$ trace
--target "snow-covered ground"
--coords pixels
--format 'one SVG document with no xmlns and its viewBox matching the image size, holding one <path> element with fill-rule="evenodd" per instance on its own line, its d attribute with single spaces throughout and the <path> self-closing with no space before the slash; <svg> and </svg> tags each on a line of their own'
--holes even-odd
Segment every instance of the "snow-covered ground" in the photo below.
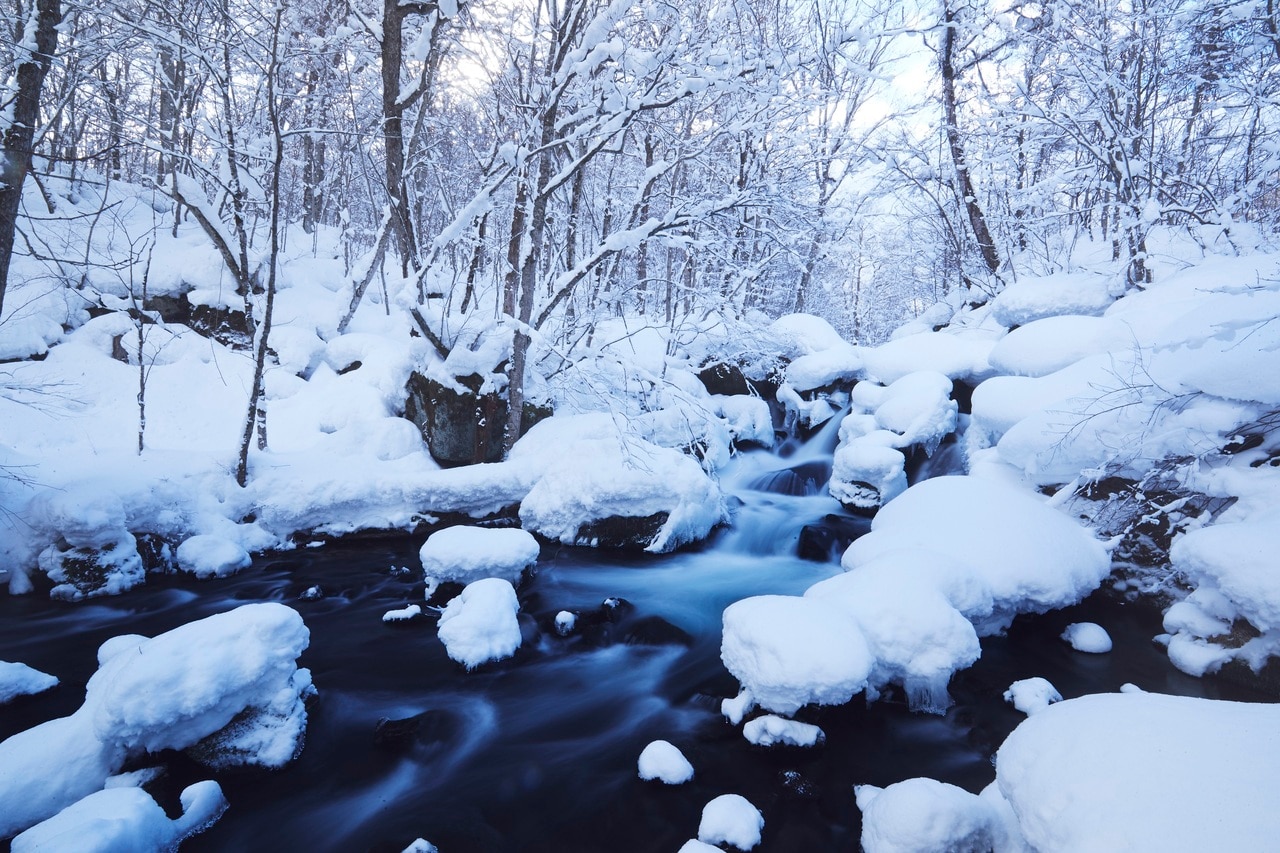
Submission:
<svg viewBox="0 0 1280 853">
<path fill-rule="evenodd" d="M 1260 670 L 1280 649 L 1280 322 L 1280 254 L 1223 245 L 1206 250 L 1181 235 L 1152 235 L 1153 285 L 1126 292 L 1120 270 L 1104 261 L 1014 281 L 985 306 L 936 306 L 878 348 L 841 340 L 826 321 L 797 314 L 756 325 L 755 356 L 787 362 L 777 397 L 799 424 L 814 427 L 850 407 L 840 426 L 830 494 L 848 505 L 878 511 L 871 531 L 843 554 L 843 572 L 799 594 L 744 598 L 725 609 L 722 660 L 742 688 L 724 712 L 753 744 L 815 745 L 823 733 L 788 717 L 810 704 L 839 704 L 902 689 L 914 709 L 944 711 L 949 678 L 982 655 L 981 638 L 1005 630 L 1015 616 L 1068 606 L 1105 583 L 1135 530 L 1160 528 L 1169 563 L 1123 566 L 1115 584 L 1171 596 L 1161 641 L 1179 669 L 1201 676 L 1236 660 Z M 718 476 L 738 444 L 772 445 L 768 408 L 757 396 L 712 394 L 694 375 L 706 355 L 732 336 L 708 327 L 695 345 L 651 327 L 602 326 L 574 368 L 532 383 L 557 406 L 500 462 L 443 470 L 404 413 L 410 373 L 455 377 L 462 361 L 493 361 L 487 344 L 446 365 L 411 333 L 407 314 L 373 294 L 343 334 L 336 327 L 350 297 L 338 253 L 301 246 L 285 257 L 266 392 L 269 450 L 252 450 L 247 487 L 232 477 L 253 368 L 245 352 L 130 308 L 132 279 L 105 266 L 76 287 L 53 286 L 21 262 L 0 328 L 0 440 L 0 577 L 14 595 L 40 589 L 70 601 L 128 592 L 159 570 L 216 578 L 247 569 L 251 554 L 363 529 L 415 530 L 446 515 L 479 518 L 505 510 L 523 531 L 456 527 L 426 539 L 420 556 L 428 579 L 468 584 L 439 617 L 439 638 L 467 669 L 514 655 L 522 641 L 515 584 L 538 557 L 538 542 L 627 544 L 659 553 L 702 540 L 730 516 Z M 1262 796 L 1280 789 L 1276 709 L 1136 694 L 1059 698 L 1048 682 L 1018 682 L 1007 695 L 1028 717 L 999 752 L 996 787 L 978 795 L 921 781 L 859 791 L 867 850 L 996 847 L 1001 849 L 1246 848 L 1280 833 Z M 107 645 L 82 709 L 0 743 L 0 838 L 62 813 L 44 833 L 63 833 L 104 809 L 135 815 L 133 831 L 179 836 L 191 828 L 160 816 L 139 796 L 101 790 L 131 753 L 194 745 L 245 712 L 253 718 L 210 751 L 275 765 L 288 761 L 303 732 L 309 677 L 295 666 L 308 634 L 293 610 L 261 604 L 151 639 L 123 637 Z M 149 295 L 181 293 L 207 307 L 234 304 L 216 256 L 193 228 L 157 237 Z M 697 838 L 704 844 L 758 845 L 764 819 L 753 804 L 731 794 L 708 803 Z M 955 439 L 964 449 L 966 474 L 907 485 L 908 456 Z M 143 192 L 117 186 L 120 233 L 151 233 L 156 212 Z M 9 665 L 0 672 L 0 697 L 45 690 L 49 680 Z M 1105 653 L 1112 641 L 1097 625 L 1076 624 L 1063 637 L 1078 652 Z M 640 775 L 671 782 L 686 775 L 671 751 L 642 755 Z M 195 791 L 190 820 L 217 815 L 221 793 Z M 972 414 L 961 414 L 952 386 L 972 388 Z M 1196 509 L 1202 497 L 1224 508 L 1216 515 Z M 158 683 L 171 701 L 146 701 Z"/>
</svg>

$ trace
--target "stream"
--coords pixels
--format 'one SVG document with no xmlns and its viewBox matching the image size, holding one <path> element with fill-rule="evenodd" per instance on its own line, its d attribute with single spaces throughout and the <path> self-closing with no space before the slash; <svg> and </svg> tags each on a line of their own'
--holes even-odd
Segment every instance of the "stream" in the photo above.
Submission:
<svg viewBox="0 0 1280 853">
<path fill-rule="evenodd" d="M 721 611 L 734 600 L 765 593 L 796 594 L 838 571 L 839 546 L 868 523 L 847 515 L 824 491 L 835 436 L 827 430 L 803 445 L 741 455 L 724 479 L 735 522 L 698 548 L 660 557 L 546 545 L 534 578 L 519 589 L 526 642 L 515 658 L 468 672 L 448 658 L 435 633 L 434 614 L 394 625 L 381 622 L 382 613 L 422 600 L 418 537 L 365 538 L 261 557 L 237 577 L 205 582 L 164 575 L 121 597 L 72 605 L 39 597 L 0 597 L 0 659 L 24 662 L 63 680 L 55 690 L 0 706 L 0 739 L 78 708 L 101 641 L 121 633 L 155 634 L 250 601 L 280 601 L 299 610 L 311 632 L 311 644 L 299 663 L 311 669 L 319 694 L 310 709 L 306 746 L 296 761 L 280 771 L 245 770 L 212 773 L 177 753 L 157 757 L 169 770 L 154 793 L 173 810 L 179 789 L 197 779 L 218 778 L 231 805 L 220 822 L 182 847 L 191 851 L 399 851 L 419 836 L 447 853 L 474 851 L 661 851 L 672 853 L 696 834 L 702 806 L 720 793 L 742 793 L 766 815 L 761 851 L 857 850 L 860 824 L 852 787 L 926 775 L 976 791 L 993 780 L 992 754 L 1023 716 L 1002 701 L 1002 692 L 1016 679 L 1044 675 L 1066 696 L 1116 690 L 1127 681 L 1152 691 L 1244 700 L 1269 699 L 1235 683 L 1184 676 L 1150 638 L 1161 631 L 1158 607 L 1102 590 L 1074 608 L 1016 621 L 1006 636 L 984 639 L 982 660 L 951 681 L 956 704 L 943 716 L 911 713 L 893 691 L 869 707 L 859 696 L 843 708 L 805 708 L 798 718 L 821 725 L 827 741 L 812 749 L 754 747 L 719 714 L 719 702 L 738 689 L 719 661 Z M 671 787 L 638 779 L 635 760 L 646 744 L 661 737 L 679 746 L 697 770 L 693 782 Z M 1074 621 L 1100 622 L 1116 641 L 1110 655 L 1078 654 L 1058 637 Z M 558 637 L 552 624 L 561 609 L 601 614 L 567 637 Z M 826 560 L 799 559 L 795 551 L 805 536 L 827 549 Z M 600 603 L 612 596 L 627 602 L 605 614 Z M 305 601 L 303 592 L 317 585 L 324 596 Z"/>
</svg>

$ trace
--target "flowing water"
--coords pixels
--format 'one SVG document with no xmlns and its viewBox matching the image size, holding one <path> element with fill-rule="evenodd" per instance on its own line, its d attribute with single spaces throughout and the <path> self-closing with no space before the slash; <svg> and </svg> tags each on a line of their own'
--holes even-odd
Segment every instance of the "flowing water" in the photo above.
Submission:
<svg viewBox="0 0 1280 853">
<path fill-rule="evenodd" d="M 785 458 L 761 452 L 742 456 L 724 484 L 733 495 L 734 524 L 699 549 L 658 557 L 548 546 L 535 577 L 520 590 L 526 642 L 515 658 L 468 673 L 448 659 L 435 634 L 434 616 L 389 626 L 380 615 L 422 598 L 416 538 L 352 541 L 262 558 L 238 577 L 202 583 L 161 577 L 122 597 L 74 605 L 37 598 L 0 597 L 0 659 L 22 661 L 63 679 L 57 690 L 0 707 L 0 738 L 77 708 L 101 641 L 120 633 L 153 634 L 251 601 L 278 600 L 297 608 L 311 630 L 311 645 L 302 658 L 318 687 L 302 755 L 284 770 L 211 773 L 179 755 L 159 756 L 170 769 L 157 794 L 171 808 L 181 787 L 200 778 L 218 778 L 232 806 L 218 824 L 183 847 L 201 851 L 398 851 L 421 835 L 445 851 L 674 851 L 696 834 L 702 805 L 721 793 L 742 793 L 765 813 L 763 851 L 857 850 L 860 824 L 851 786 L 928 775 L 977 791 L 994 777 L 990 757 L 1021 716 L 1000 699 L 1011 681 L 1039 674 L 1068 696 L 1115 690 L 1128 681 L 1150 690 L 1235 699 L 1265 698 L 1211 679 L 1193 679 L 1175 671 L 1150 638 L 1160 630 L 1158 609 L 1102 593 L 1069 610 L 1017 621 L 1005 637 L 983 640 L 983 659 L 951 682 L 956 704 L 943 716 L 914 714 L 892 693 L 870 707 L 857 698 L 846 707 L 807 709 L 800 717 L 824 728 L 827 742 L 811 750 L 754 748 L 718 714 L 719 702 L 738 688 L 719 662 L 720 614 L 729 603 L 751 594 L 799 592 L 839 570 L 838 560 L 810 561 L 794 556 L 805 531 L 836 529 L 830 551 L 865 527 L 823 494 L 834 436 L 821 433 Z M 670 787 L 637 779 L 636 758 L 647 743 L 660 737 L 679 745 L 697 770 L 692 783 Z M 1100 621 L 1115 639 L 1116 651 L 1100 657 L 1075 653 L 1057 637 L 1066 623 Z M 574 635 L 559 637 L 551 627 L 558 610 L 587 613 Z M 609 596 L 628 602 L 605 613 L 599 606 Z M 325 591 L 317 601 L 301 598 L 313 585 Z"/>
</svg>

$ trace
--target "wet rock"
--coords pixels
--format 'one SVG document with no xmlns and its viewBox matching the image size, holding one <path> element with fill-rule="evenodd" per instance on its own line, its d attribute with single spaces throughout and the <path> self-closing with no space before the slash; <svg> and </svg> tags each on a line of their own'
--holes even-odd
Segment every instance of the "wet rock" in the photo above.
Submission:
<svg viewBox="0 0 1280 853">
<path fill-rule="evenodd" d="M 325 593 L 322 587 L 317 585 L 309 587 L 299 594 L 298 599 L 302 601 L 317 601 L 325 598 Z"/>
<path fill-rule="evenodd" d="M 869 530 L 869 523 L 866 517 L 858 517 L 833 514 L 826 514 L 817 524 L 805 525 L 800 531 L 797 548 L 797 556 L 803 559 L 816 562 L 836 562 L 852 542 Z"/>
<path fill-rule="evenodd" d="M 659 616 L 648 616 L 636 620 L 627 627 L 623 641 L 629 645 L 655 646 L 674 645 L 689 647 L 693 645 L 693 636 Z"/>
<path fill-rule="evenodd" d="M 253 336 L 246 313 L 228 307 L 201 305 L 196 305 L 191 307 L 190 324 L 193 330 L 207 337 L 211 337 L 221 343 L 233 349 L 247 350 L 251 348 Z"/>
<path fill-rule="evenodd" d="M 778 775 L 786 796 L 792 799 L 801 800 L 816 800 L 820 798 L 820 793 L 816 785 L 796 770 L 784 770 Z"/>
<path fill-rule="evenodd" d="M 149 573 L 155 572 L 167 573 L 174 570 L 174 557 L 172 545 L 158 534 L 148 533 L 141 533 L 136 536 L 136 548 L 145 571 Z"/>
<path fill-rule="evenodd" d="M 373 741 L 376 746 L 396 752 L 406 752 L 413 744 L 417 737 L 421 722 L 421 715 L 402 719 L 381 718 L 374 724 Z"/>
<path fill-rule="evenodd" d="M 79 600 L 84 598 L 118 594 L 145 582 L 145 572 L 133 535 L 123 531 L 116 540 L 103 542 L 99 547 L 81 546 L 72 548 L 65 541 L 48 547 L 38 556 L 39 568 L 57 585 L 50 592 L 52 598 L 67 600 Z"/>
<path fill-rule="evenodd" d="M 742 395 L 751 393 L 749 384 L 740 367 L 732 363 L 716 362 L 705 365 L 696 375 L 710 394 L 727 396 L 736 395 Z"/>
<path fill-rule="evenodd" d="M 190 324 L 192 308 L 186 293 L 149 295 L 144 302 L 144 309 L 149 312 L 158 313 L 164 322 L 171 323 Z"/>
<path fill-rule="evenodd" d="M 502 456 L 508 409 L 505 396 L 494 389 L 505 385 L 505 378 L 496 375 L 484 376 L 477 373 L 455 378 L 462 391 L 414 371 L 408 380 L 405 417 L 417 425 L 427 442 L 431 455 L 443 466 L 456 466 L 499 461 Z M 522 433 L 552 413 L 549 406 L 526 402 L 523 409 Z"/>
<path fill-rule="evenodd" d="M 645 517 L 615 516 L 591 522 L 583 525 L 579 528 L 576 538 L 577 543 L 596 547 L 613 548 L 624 550 L 644 550 L 655 540 L 670 515 L 666 512 L 659 512 Z"/>
<path fill-rule="evenodd" d="M 750 484 L 750 489 L 777 494 L 797 496 L 810 496 L 822 493 L 831 475 L 831 460 L 818 459 L 762 475 Z"/>
</svg>

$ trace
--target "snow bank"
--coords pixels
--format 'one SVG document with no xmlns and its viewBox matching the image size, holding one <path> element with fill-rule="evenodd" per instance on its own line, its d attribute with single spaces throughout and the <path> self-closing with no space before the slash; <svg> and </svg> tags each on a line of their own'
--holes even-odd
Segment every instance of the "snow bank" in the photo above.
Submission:
<svg viewBox="0 0 1280 853">
<path fill-rule="evenodd" d="M 451 581 L 466 584 L 481 578 L 502 578 L 514 585 L 519 583 L 525 570 L 531 568 L 537 561 L 540 549 L 536 539 L 528 532 L 518 529 L 494 529 L 464 526 L 454 526 L 432 533 L 421 547 L 419 554 L 430 593 L 439 582 Z"/>
<path fill-rule="evenodd" d="M 20 696 L 39 694 L 53 688 L 60 682 L 57 678 L 21 663 L 0 661 L 0 706 Z"/>
<path fill-rule="evenodd" d="M 669 785 L 683 784 L 694 777 L 694 768 L 679 749 L 664 739 L 650 742 L 642 751 L 638 760 L 638 773 L 640 778 L 647 781 L 657 780 Z"/>
<path fill-rule="evenodd" d="M 1124 348 L 1134 339 L 1126 324 L 1113 317 L 1067 315 L 1050 317 L 1034 321 L 1015 329 L 995 344 L 989 355 L 990 366 L 1002 373 L 1020 376 L 1037 377 L 1051 374 L 1089 356 Z"/>
<path fill-rule="evenodd" d="M 714 798 L 704 807 L 697 835 L 699 840 L 709 844 L 722 845 L 727 844 L 742 850 L 750 850 L 760 843 L 764 820 L 762 814 L 746 798 L 736 794 L 726 794 Z"/>
<path fill-rule="evenodd" d="M 990 806 L 978 796 L 955 786 L 926 778 L 912 778 L 883 788 L 867 785 L 855 786 L 857 805 L 863 813 L 861 842 L 864 853 L 949 853 L 989 851 L 993 848 L 995 816 Z"/>
<path fill-rule="evenodd" d="M 1236 703 L 1144 693 L 1092 695 L 1057 703 L 1025 720 L 1006 740 L 997 754 L 997 782 L 1030 846 L 1042 852 L 1088 850 L 1246 850 L 1267 848 L 1280 834 L 1280 812 L 1273 807 L 1274 792 L 1280 789 L 1280 705 Z"/>
<path fill-rule="evenodd" d="M 65 850 L 80 853 L 160 853 L 176 849 L 182 840 L 209 827 L 226 811 L 227 803 L 218 784 L 212 780 L 189 785 L 179 796 L 184 812 L 176 819 L 170 820 L 162 808 L 143 789 L 132 787 L 109 788 L 89 795 L 15 837 L 11 849 L 15 853 L 33 853 Z"/>
<path fill-rule="evenodd" d="M 303 698 L 313 692 L 308 671 L 297 669 L 296 659 L 308 644 L 309 634 L 298 613 L 278 603 L 251 604 L 193 622 L 151 639 L 133 636 L 107 641 L 99 651 L 100 668 L 88 681 L 84 704 L 71 716 L 53 720 L 17 734 L 0 744 L 0 838 L 25 829 L 99 789 L 130 755 L 199 745 L 198 757 L 215 766 L 249 763 L 278 768 L 293 758 L 301 747 L 307 719 Z"/>
<path fill-rule="evenodd" d="M 517 616 L 519 604 L 514 588 L 509 581 L 499 578 L 483 578 L 467 585 L 460 595 L 449 601 L 439 619 L 438 634 L 450 658 L 462 664 L 469 670 L 487 662 L 501 660 L 512 656 L 521 644 L 521 635 Z"/>
</svg>

